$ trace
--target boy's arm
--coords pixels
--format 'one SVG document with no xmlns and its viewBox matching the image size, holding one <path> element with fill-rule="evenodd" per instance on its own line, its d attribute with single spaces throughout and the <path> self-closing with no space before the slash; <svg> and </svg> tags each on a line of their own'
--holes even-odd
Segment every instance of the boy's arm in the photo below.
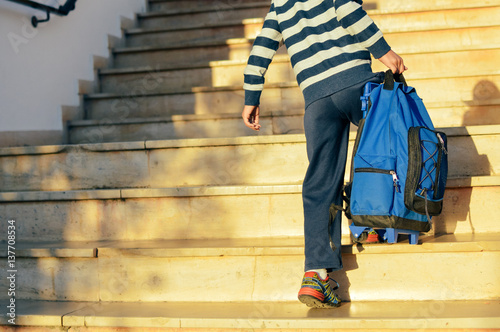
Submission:
<svg viewBox="0 0 500 332">
<path fill-rule="evenodd" d="M 350 0 L 333 0 L 337 18 L 342 27 L 350 34 L 356 38 L 360 44 L 364 46 L 377 60 L 389 52 L 391 49 L 385 40 L 382 33 L 373 21 L 362 7 L 360 3 Z"/>
<path fill-rule="evenodd" d="M 266 72 L 275 54 L 282 42 L 282 35 L 278 23 L 274 6 L 272 2 L 270 10 L 266 16 L 262 30 L 255 40 L 244 73 L 245 105 L 252 106 L 257 106 L 260 102 L 260 96 L 263 89 L 265 79 L 264 78 Z"/>
<path fill-rule="evenodd" d="M 403 59 L 391 49 L 385 40 L 382 33 L 373 21 L 364 10 L 361 6 L 362 1 L 342 0 L 334 0 L 334 5 L 338 20 L 344 29 L 357 39 L 372 55 L 395 73 L 403 73 L 407 68 L 404 64 Z"/>
</svg>

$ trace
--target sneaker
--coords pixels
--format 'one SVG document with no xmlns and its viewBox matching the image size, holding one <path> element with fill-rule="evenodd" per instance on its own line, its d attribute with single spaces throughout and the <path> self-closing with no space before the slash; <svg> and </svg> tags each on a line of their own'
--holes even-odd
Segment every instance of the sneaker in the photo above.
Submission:
<svg viewBox="0 0 500 332">
<path fill-rule="evenodd" d="M 365 242 L 366 243 L 380 243 L 380 238 L 378 232 L 376 230 L 372 229 L 368 234 L 367 238 Z"/>
<path fill-rule="evenodd" d="M 336 281 L 334 282 L 338 285 L 332 290 L 330 285 L 328 276 L 323 281 L 316 272 L 306 272 L 302 281 L 302 285 L 298 295 L 298 300 L 310 307 L 317 308 L 328 308 L 339 307 L 341 304 L 341 300 L 334 291 L 340 287 Z"/>
</svg>

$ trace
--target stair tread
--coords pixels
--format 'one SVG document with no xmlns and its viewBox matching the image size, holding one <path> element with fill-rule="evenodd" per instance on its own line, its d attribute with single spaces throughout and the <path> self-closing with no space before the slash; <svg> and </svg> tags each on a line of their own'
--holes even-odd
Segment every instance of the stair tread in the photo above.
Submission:
<svg viewBox="0 0 500 332">
<path fill-rule="evenodd" d="M 143 52 L 164 50 L 205 47 L 212 47 L 228 45 L 247 44 L 253 43 L 253 39 L 245 38 L 229 38 L 231 39 L 216 40 L 205 40 L 197 41 L 181 42 L 173 44 L 167 45 L 160 45 L 138 46 L 121 47 L 113 48 L 113 53 L 128 53 Z"/>
<path fill-rule="evenodd" d="M 145 117 L 118 119 L 106 119 L 106 125 L 123 125 L 140 124 L 157 123 L 182 121 L 186 122 L 191 121 L 216 120 L 223 120 L 234 119 L 241 120 L 241 113 L 220 113 L 216 114 L 181 114 L 153 117 Z M 487 106 L 500 105 L 500 99 L 491 99 L 487 100 L 463 101 L 452 103 L 435 103 L 431 102 L 425 104 L 428 109 L 437 108 L 472 106 Z M 305 113 L 303 109 L 292 109 L 290 110 L 261 111 L 259 118 L 287 116 L 301 116 Z M 97 126 L 102 124 L 102 119 L 86 119 L 84 120 L 74 120 L 68 121 L 68 125 L 71 127 Z"/>
<path fill-rule="evenodd" d="M 190 147 L 217 146 L 232 145 L 255 144 L 267 144 L 284 143 L 305 142 L 305 138 L 304 134 L 283 134 L 279 135 L 245 136 L 222 138 L 196 138 L 184 139 L 162 140 L 155 140 L 124 142 L 98 143 L 70 145 L 46 145 L 38 146 L 8 147 L 0 148 L 0 157 L 20 155 L 38 155 L 60 153 L 72 148 L 79 148 L 90 151 L 97 152 L 113 151 L 136 150 Z M 494 125 L 486 125 L 466 126 L 442 128 L 436 129 L 443 131 L 449 136 L 460 136 L 496 134 L 500 132 L 500 125 L 492 124 Z M 354 141 L 354 136 L 349 138 Z M 229 118 L 233 115 L 227 115 Z"/>
<path fill-rule="evenodd" d="M 178 9 L 158 11 L 152 11 L 138 14 L 138 18 L 144 18 L 164 16 L 169 16 L 189 14 L 210 12 L 219 11 L 227 11 L 259 7 L 269 7 L 270 5 L 268 1 L 257 1 L 249 3 L 234 3 L 230 5 L 226 5 L 216 6 L 212 5 L 198 6 L 194 9 L 193 8 L 185 9 Z"/>
<path fill-rule="evenodd" d="M 119 199 L 157 198 L 166 197 L 190 197 L 248 195 L 287 194 L 296 194 L 301 193 L 302 185 L 296 184 L 250 185 L 215 186 L 178 187 L 168 188 L 147 188 L 113 189 L 90 189 L 59 191 L 29 191 L 7 192 L 0 192 L 0 203 L 13 202 L 58 201 L 104 200 Z M 454 178 L 449 178 L 446 185 L 447 188 L 500 186 L 500 175 L 489 175 L 487 176 L 477 176 Z"/>
<path fill-rule="evenodd" d="M 379 10 L 371 9 L 367 10 L 368 14 L 373 17 L 376 22 L 382 17 L 401 16 L 415 14 L 425 14 L 432 15 L 438 13 L 444 13 L 464 11 L 484 11 L 489 9 L 493 10 L 498 9 L 500 3 L 485 3 L 483 4 L 464 4 L 457 6 L 453 5 L 425 7 L 416 9 L 402 8 L 395 8 Z M 383 33 L 419 31 L 426 31 L 450 29 L 457 27 L 461 28 L 470 27 L 493 26 L 497 25 L 494 21 L 478 23 L 474 22 L 468 26 L 455 22 L 455 26 L 440 22 L 440 20 L 433 20 L 432 24 L 428 24 L 421 26 L 406 26 L 394 25 L 390 27 L 382 27 Z M 204 28 L 215 28 L 229 25 L 233 26 L 238 23 L 235 19 L 231 21 L 220 23 L 216 22 L 198 23 L 188 23 L 180 27 L 149 27 L 133 28 L 126 31 L 131 34 L 137 33 L 160 32 L 190 30 Z M 140 14 L 139 17 L 143 19 L 154 18 L 158 18 L 179 15 L 189 15 L 194 13 L 213 12 L 219 10 L 213 6 L 196 9 L 196 12 L 191 12 L 188 10 L 179 10 L 159 12 L 152 12 Z M 240 20 L 241 24 L 250 23 L 257 24 L 259 19 L 263 23 L 263 16 L 247 18 Z M 268 2 L 261 5 L 256 6 L 248 4 L 242 4 L 248 7 L 241 7 L 235 6 L 236 9 L 254 8 L 259 7 L 269 7 Z M 233 8 L 222 8 L 222 10 L 233 10 Z"/>
<path fill-rule="evenodd" d="M 139 118 L 111 119 L 105 123 L 109 124 L 134 124 L 153 123 L 164 122 L 187 121 L 215 120 L 234 119 L 241 120 L 241 113 L 222 113 L 218 114 L 182 114 L 159 117 Z M 304 114 L 304 110 L 298 110 L 274 111 L 262 111 L 260 114 L 260 118 L 280 116 L 290 116 L 295 115 L 299 116 Z M 70 126 L 89 126 L 101 124 L 102 120 L 91 119 L 86 120 L 74 120 L 68 122 Z"/>
<path fill-rule="evenodd" d="M 454 4 L 446 5 L 438 6 L 440 5 L 431 6 L 427 7 L 423 6 L 419 8 L 407 8 L 403 7 L 387 9 L 367 9 L 366 11 L 370 16 L 379 15 L 403 14 L 408 13 L 434 12 L 439 11 L 447 11 L 467 9 L 475 9 L 486 8 L 490 7 L 495 8 L 500 5 L 500 1 L 497 0 L 492 3 L 490 2 L 486 2 L 482 4 L 474 3 L 463 3 L 458 5 Z"/>
<path fill-rule="evenodd" d="M 192 63 L 189 64 L 185 63 L 179 65 L 173 64 L 158 64 L 153 68 L 150 66 L 140 66 L 117 68 L 107 68 L 99 69 L 99 75 L 119 75 L 141 73 L 163 72 L 185 70 L 201 69 L 222 67 L 226 67 L 246 65 L 248 59 L 240 59 L 238 60 L 226 60 L 208 61 Z M 466 52 L 474 52 L 495 51 L 500 48 L 500 44 L 485 45 L 460 45 L 454 50 L 431 51 L 413 52 L 398 52 L 403 55 L 414 54 L 418 53 L 423 54 L 446 54 L 451 53 L 460 54 Z M 273 64 L 278 63 L 290 63 L 290 59 L 288 55 L 284 54 L 276 54 L 273 58 Z M 431 73 L 426 73 L 425 78 L 440 77 L 438 76 L 445 74 L 436 72 L 429 75 Z M 482 74 L 498 73 L 498 71 L 490 70 Z M 469 73 L 469 75 L 476 75 L 481 74 L 476 71 Z M 217 43 L 226 45 L 227 41 L 217 41 Z M 414 76 L 417 74 L 410 72 L 406 75 Z M 146 48 L 155 49 L 155 46 L 149 46 Z M 164 48 L 160 46 L 159 49 Z"/>
<path fill-rule="evenodd" d="M 406 329 L 410 327 L 443 328 L 497 328 L 500 323 L 500 301 L 393 301 L 348 302 L 333 310 L 312 310 L 297 301 L 279 302 L 213 302 L 209 303 L 189 302 L 174 303 L 170 302 L 153 303 L 143 302 L 122 303 L 118 302 L 68 302 L 28 301 L 18 300 L 16 316 L 18 325 L 51 326 L 100 326 L 192 328 L 235 328 L 244 329 L 255 328 L 308 329 L 312 330 L 331 329 L 332 325 L 337 329 L 352 329 L 387 328 Z M 8 317 L 4 314 L 0 320 L 0 324 L 6 324 Z"/>
<path fill-rule="evenodd" d="M 251 3 L 245 3 L 217 6 L 210 5 L 204 6 L 200 6 L 195 9 L 190 8 L 188 9 L 179 9 L 155 11 L 137 14 L 141 18 L 179 15 L 188 14 L 210 12 L 223 10 L 224 11 L 260 7 L 269 7 L 269 1 L 256 1 Z M 377 9 L 367 9 L 366 11 L 369 15 L 388 14 L 395 14 L 420 12 L 441 11 L 466 9 L 490 7 L 496 7 L 500 5 L 500 1 L 492 2 L 488 2 L 481 4 L 474 3 L 470 4 L 450 5 L 422 7 L 417 9 L 408 8 L 402 7 L 390 9 L 385 9 L 381 10 Z"/>
<path fill-rule="evenodd" d="M 159 64 L 153 68 L 150 66 L 124 67 L 122 68 L 107 68 L 99 69 L 99 73 L 102 75 L 125 74 L 134 73 L 138 73 L 164 71 L 197 69 L 206 68 L 210 68 L 220 66 L 235 66 L 245 64 L 247 63 L 247 59 L 241 59 L 239 60 L 227 60 L 207 61 L 195 63 L 177 65 L 175 64 Z M 289 58 L 288 55 L 282 55 L 278 54 L 273 58 L 273 62 L 289 62 Z"/>
<path fill-rule="evenodd" d="M 123 98 L 125 95 L 127 98 L 142 97 L 147 98 L 147 97 L 183 94 L 204 93 L 217 92 L 234 91 L 243 90 L 242 84 L 237 85 L 215 86 L 200 86 L 188 88 L 183 88 L 166 92 L 134 92 L 126 94 L 124 93 L 112 93 L 108 92 L 84 94 L 85 99 L 102 99 Z M 404 75 L 407 81 L 438 79 L 448 79 L 472 77 L 494 77 L 500 75 L 500 70 L 489 70 L 485 69 L 483 73 L 478 71 L 470 72 L 451 73 L 449 72 L 445 73 L 437 72 L 431 74 L 427 73 L 423 74 L 415 74 L 409 73 Z M 264 89 L 279 88 L 298 88 L 298 85 L 296 81 L 287 81 L 289 82 L 269 83 L 265 84 Z"/>
<path fill-rule="evenodd" d="M 194 24 L 190 26 L 175 28 L 166 28 L 162 27 L 152 28 L 143 28 L 139 27 L 131 28 L 125 30 L 126 34 L 130 35 L 139 34 L 149 33 L 168 32 L 178 32 L 188 30 L 193 30 L 211 28 L 217 28 L 231 26 L 236 26 L 250 24 L 263 24 L 265 18 L 247 18 L 249 19 L 237 20 L 228 20 L 221 22 L 221 21 L 204 24 Z"/>
<path fill-rule="evenodd" d="M 189 30 L 194 30 L 210 28 L 219 28 L 231 26 L 243 26 L 249 24 L 263 24 L 265 18 L 248 18 L 241 20 L 231 20 L 220 22 L 216 22 L 204 24 L 194 24 L 191 26 L 187 26 L 176 28 L 166 28 L 162 27 L 152 28 L 143 28 L 139 27 L 131 28 L 125 30 L 126 34 L 130 35 L 143 34 L 153 33 L 168 32 L 177 32 Z M 477 28 L 482 28 L 479 26 L 456 26 L 442 27 L 431 29 L 428 31 L 443 30 L 472 29 Z M 386 33 L 391 33 L 408 32 L 408 30 L 402 27 L 395 27 L 390 30 L 383 31 Z"/>
<path fill-rule="evenodd" d="M 253 44 L 254 40 L 253 38 L 242 38 L 216 39 L 202 40 L 179 42 L 166 45 L 157 44 L 159 45 L 135 46 L 126 46 L 113 48 L 113 53 L 132 53 L 143 52 L 162 51 L 182 49 L 186 49 L 208 47 L 213 47 L 235 45 Z M 443 52 L 446 52 L 478 50 L 499 49 L 499 45 L 495 42 L 490 44 L 482 45 L 457 45 L 456 50 L 447 50 Z M 411 54 L 425 54 L 440 53 L 435 51 L 403 51 L 398 52 L 402 55 Z M 391 31 L 391 33 L 395 33 L 398 31 Z M 183 64 L 183 68 L 187 65 Z M 410 31 L 402 31 L 405 32 L 412 32 Z"/>
<path fill-rule="evenodd" d="M 285 238 L 248 238 L 226 239 L 166 240 L 162 239 L 154 240 L 119 241 L 112 240 L 96 241 L 25 241 L 16 243 L 16 258 L 42 258 L 46 257 L 69 258 L 119 257 L 125 255 L 152 257 L 190 257 L 235 256 L 302 255 L 304 248 L 302 236 Z M 419 238 L 419 245 L 409 245 L 407 240 L 393 244 L 367 244 L 361 245 L 351 244 L 347 238 L 343 240 L 342 250 L 343 254 L 392 254 L 415 253 L 500 251 L 500 233 L 480 233 L 476 234 L 460 234 L 424 235 Z M 7 249 L 0 249 L 0 257 L 7 257 Z"/>
</svg>

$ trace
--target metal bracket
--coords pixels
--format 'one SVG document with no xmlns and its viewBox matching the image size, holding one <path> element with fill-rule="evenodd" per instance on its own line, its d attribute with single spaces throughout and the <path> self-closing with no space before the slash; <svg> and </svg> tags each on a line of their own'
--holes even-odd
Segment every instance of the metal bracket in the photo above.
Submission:
<svg viewBox="0 0 500 332">
<path fill-rule="evenodd" d="M 32 25 L 36 28 L 39 23 L 48 22 L 50 19 L 50 14 L 51 12 L 56 15 L 61 16 L 66 16 L 75 9 L 75 4 L 77 0 L 67 0 L 63 5 L 56 8 L 31 0 L 6 0 L 13 2 L 39 10 L 46 12 L 47 15 L 45 19 L 39 19 L 34 15 L 31 20 Z"/>
<path fill-rule="evenodd" d="M 34 16 L 31 18 L 31 22 L 34 28 L 37 28 L 38 24 L 41 23 L 48 22 L 50 19 L 50 12 L 48 9 L 46 12 L 47 15 L 45 19 L 39 19 L 35 16 Z"/>
</svg>

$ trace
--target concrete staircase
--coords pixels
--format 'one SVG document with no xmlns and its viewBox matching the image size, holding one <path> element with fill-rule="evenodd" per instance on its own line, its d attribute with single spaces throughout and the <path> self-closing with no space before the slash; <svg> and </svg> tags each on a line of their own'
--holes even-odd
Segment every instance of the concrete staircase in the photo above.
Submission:
<svg viewBox="0 0 500 332">
<path fill-rule="evenodd" d="M 85 119 L 68 123 L 70 145 L 0 148 L 0 219 L 7 231 L 7 220 L 15 220 L 16 327 L 11 327 L 5 314 L 0 317 L 3 331 L 142 331 L 297 331 L 452 330 L 492 329 L 500 327 L 500 235 L 497 224 L 500 207 L 500 158 L 496 148 L 500 135 L 500 74 L 497 64 L 500 57 L 500 1 L 455 0 L 365 1 L 365 5 L 395 50 L 403 56 L 410 70 L 404 75 L 425 101 L 435 124 L 449 135 L 450 171 L 443 214 L 435 219 L 433 231 L 421 237 L 419 246 L 409 245 L 407 238 L 394 245 L 352 245 L 346 219 L 343 223 L 345 270 L 331 275 L 341 284 L 340 295 L 347 302 L 336 310 L 310 310 L 296 300 L 303 270 L 301 183 L 307 166 L 302 125 L 303 101 L 283 50 L 275 58 L 268 73 L 262 101 L 262 130 L 258 134 L 244 127 L 240 115 L 243 104 L 242 73 L 248 53 L 269 6 L 269 1 L 231 0 L 150 0 L 150 11 L 137 15 L 137 27 L 127 30 L 121 45 L 112 50 L 112 65 L 99 71 L 98 92 L 84 96 Z M 8 268 L 1 268 L 0 289 L 9 289 Z M 0 304 L 4 311 L 11 298 L 2 290 Z M 7 243 L 2 243 L 1 258 L 8 261 Z M 384 70 L 376 61 L 373 70 Z"/>
</svg>

